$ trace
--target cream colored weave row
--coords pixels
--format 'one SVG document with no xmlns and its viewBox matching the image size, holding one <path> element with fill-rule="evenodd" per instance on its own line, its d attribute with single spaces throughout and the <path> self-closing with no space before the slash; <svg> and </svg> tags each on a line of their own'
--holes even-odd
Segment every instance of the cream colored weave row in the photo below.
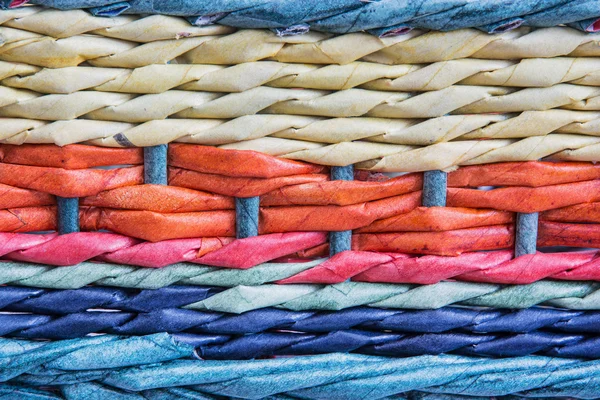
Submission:
<svg viewBox="0 0 600 400">
<path fill-rule="evenodd" d="M 345 65 L 334 65 L 294 64 L 265 61 L 244 63 L 232 66 L 172 64 L 164 65 L 154 65 L 132 69 L 89 67 L 69 67 L 57 69 L 43 69 L 25 64 L 0 61 L 0 78 L 5 86 L 32 90 L 41 93 L 66 94 L 84 90 L 140 94 L 159 93 L 176 88 L 184 90 L 226 92 L 239 92 L 265 85 L 283 88 L 302 88 L 328 90 L 343 90 L 358 87 L 366 89 L 385 91 L 428 91 L 444 89 L 455 84 L 489 86 L 534 87 L 547 87 L 562 83 L 568 83 L 600 87 L 600 58 L 580 58 L 558 57 L 547 59 L 525 59 L 520 61 L 467 59 L 439 62 L 428 65 L 400 65 L 394 66 L 362 62 L 355 62 Z"/>
<path fill-rule="evenodd" d="M 172 17 L 154 16 L 144 18 L 126 17 L 103 19 L 82 15 L 80 11 L 66 12 L 49 11 L 37 12 L 15 19 L 17 11 L 0 11 L 0 45 L 0 59 L 54 68 L 78 65 L 86 61 L 92 65 L 102 67 L 136 68 L 153 64 L 163 64 L 176 59 L 192 64 L 223 64 L 228 65 L 268 59 L 292 63 L 325 64 L 346 64 L 359 60 L 388 64 L 416 64 L 466 58 L 495 59 L 549 58 L 561 56 L 584 57 L 600 55 L 599 35 L 593 35 L 562 27 L 535 30 L 521 28 L 498 35 L 489 35 L 478 30 L 466 29 L 449 32 L 428 32 L 414 31 L 408 34 L 389 38 L 380 38 L 364 33 L 357 33 L 335 36 L 317 33 L 281 38 L 267 30 L 242 30 L 229 34 L 230 29 L 217 26 L 199 28 L 191 27 L 185 20 Z"/>
<path fill-rule="evenodd" d="M 219 35 L 235 32 L 234 28 L 218 25 L 212 25 L 200 27 L 194 26 L 182 18 L 158 15 L 146 16 L 120 16 L 111 18 L 95 17 L 85 10 L 56 10 L 37 7 L 24 7 L 15 9 L 0 11 L 0 25 L 18 30 L 25 31 L 55 38 L 66 38 L 83 34 L 93 34 L 113 38 L 142 43 L 188 37 Z"/>
<path fill-rule="evenodd" d="M 169 143 L 175 141 L 209 145 L 222 145 L 270 137 L 323 144 L 332 144 L 361 140 L 382 143 L 421 146 L 459 140 L 486 139 L 516 139 L 547 135 L 553 133 L 567 133 L 600 137 L 600 112 L 571 111 L 567 110 L 548 110 L 544 111 L 530 111 L 519 114 L 499 114 L 457 115 L 426 119 L 346 118 L 328 118 L 304 116 L 259 114 L 239 117 L 231 120 L 215 119 L 177 119 L 155 120 L 137 125 L 129 123 L 78 119 L 74 120 L 50 122 L 26 119 L 0 118 L 0 141 L 13 144 L 38 143 L 50 143 L 62 146 L 81 142 L 92 141 L 97 145 L 113 147 L 128 146 L 146 147 Z"/>
<path fill-rule="evenodd" d="M 562 108 L 577 110 L 600 110 L 600 87 L 560 84 L 546 88 L 529 88 L 518 90 L 500 87 L 476 86 L 452 86 L 441 90 L 422 93 L 376 91 L 360 89 L 351 89 L 340 91 L 303 90 L 276 88 L 261 86 L 238 93 L 224 93 L 172 90 L 161 93 L 136 96 L 131 94 L 107 92 L 82 91 L 64 95 L 58 94 L 41 95 L 34 92 L 0 86 L 0 117 L 8 117 L 47 120 L 66 120 L 79 118 L 137 123 L 168 118 L 233 118 L 260 113 L 304 115 L 335 117 L 430 118 L 448 114 L 501 113 Z"/>
</svg>

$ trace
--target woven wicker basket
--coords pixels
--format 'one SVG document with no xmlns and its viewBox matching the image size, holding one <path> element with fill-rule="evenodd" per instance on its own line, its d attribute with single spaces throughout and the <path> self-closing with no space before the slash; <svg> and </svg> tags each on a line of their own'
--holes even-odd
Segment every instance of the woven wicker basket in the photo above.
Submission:
<svg viewBox="0 0 600 400">
<path fill-rule="evenodd" d="M 164 1 L 0 0 L 0 396 L 9 399 L 370 399 L 477 400 L 508 396 L 600 399 L 600 164 L 600 46 L 598 1 L 422 0 L 414 1 L 306 0 Z"/>
</svg>

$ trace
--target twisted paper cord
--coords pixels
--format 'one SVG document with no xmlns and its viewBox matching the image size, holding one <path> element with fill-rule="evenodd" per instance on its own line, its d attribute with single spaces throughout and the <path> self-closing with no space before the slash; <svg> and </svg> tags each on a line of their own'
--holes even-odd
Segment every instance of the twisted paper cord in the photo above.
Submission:
<svg viewBox="0 0 600 400">
<path fill-rule="evenodd" d="M 132 145 L 139 146 L 151 146 L 173 142 L 180 142 L 210 145 L 221 145 L 256 139 L 270 138 L 264 143 L 263 151 L 273 152 L 277 155 L 287 152 L 321 147 L 325 144 L 331 144 L 361 140 L 380 143 L 427 146 L 433 143 L 470 139 L 511 139 L 545 135 L 554 132 L 600 136 L 599 113 L 593 112 L 562 110 L 527 111 L 517 115 L 510 114 L 496 115 L 492 114 L 443 116 L 422 121 L 418 120 L 375 118 L 339 118 L 325 119 L 318 117 L 287 115 L 270 115 L 260 114 L 240 117 L 231 120 L 199 119 L 156 120 L 137 125 L 119 122 L 82 120 L 47 122 L 35 120 L 5 118 L 1 119 L 3 128 L 0 138 L 2 142 L 12 144 L 35 143 L 55 143 L 62 146 L 85 141 L 97 146 L 120 147 Z"/>
<path fill-rule="evenodd" d="M 193 91 L 240 92 L 262 86 L 332 90 L 344 90 L 357 87 L 374 90 L 389 91 L 430 91 L 444 89 L 458 83 L 469 85 L 525 87 L 547 87 L 563 83 L 569 83 L 590 86 L 600 86 L 600 62 L 593 58 L 579 58 L 558 57 L 549 59 L 536 58 L 518 61 L 465 59 L 440 62 L 427 65 L 401 65 L 393 66 L 361 62 L 354 62 L 343 66 L 331 65 L 326 66 L 282 63 L 266 61 L 245 63 L 231 66 L 169 64 L 165 65 L 154 65 L 133 69 L 81 67 L 42 69 L 18 63 L 0 62 L 0 77 L 4 86 L 32 90 L 39 93 L 66 94 L 92 89 L 96 91 L 147 94 L 164 92 L 175 88 Z M 151 78 L 157 75 L 164 77 L 158 82 Z M 540 70 L 547 70 L 546 75 L 535 74 Z M 238 76 L 244 76 L 244 81 L 234 78 Z"/>
<path fill-rule="evenodd" d="M 456 257 L 427 256 L 414 258 L 398 255 L 387 255 L 364 252 L 345 252 L 334 256 L 323 263 L 282 280 L 278 283 L 324 283 L 328 284 L 339 283 L 351 278 L 356 281 L 428 284 L 437 283 L 443 280 L 452 279 L 479 282 L 514 284 L 526 284 L 546 278 L 572 280 L 600 280 L 600 275 L 594 274 L 600 262 L 600 253 L 595 252 L 577 253 L 564 253 L 525 255 L 514 259 L 511 251 L 500 251 L 487 253 L 466 253 Z"/>
<path fill-rule="evenodd" d="M 90 260 L 103 261 L 151 267 L 158 267 L 186 261 L 233 268 L 249 268 L 264 262 L 313 248 L 326 243 L 326 233 L 313 231 L 274 233 L 233 241 L 233 227 L 230 222 L 234 217 L 231 211 L 199 213 L 176 213 L 164 218 L 159 213 L 131 211 L 112 212 L 108 209 L 106 219 L 99 225 L 90 224 L 88 220 L 84 225 L 88 229 L 109 229 L 131 235 L 127 236 L 101 232 L 78 232 L 60 236 L 50 235 L 34 235 L 15 233 L 0 233 L 0 237 L 10 242 L 5 245 L 0 244 L 0 255 L 8 259 L 62 266 L 71 265 Z M 357 233 L 352 236 L 352 250 L 454 256 L 471 251 L 507 249 L 513 247 L 513 226 L 502 224 L 510 220 L 510 216 L 503 214 L 496 216 L 482 215 L 478 218 L 466 218 L 462 221 L 475 227 L 461 227 L 461 218 L 449 222 L 450 226 L 440 226 L 429 229 L 429 218 L 440 214 L 455 218 L 451 208 L 450 213 L 429 213 L 424 223 L 413 224 L 408 220 L 408 231 L 399 231 L 395 229 L 382 229 L 383 233 Z M 597 224 L 575 224 L 541 221 L 538 246 L 600 247 Z M 132 222 L 141 223 L 149 220 L 155 229 L 175 229 L 174 234 L 154 232 L 148 227 L 129 227 Z M 328 220 L 321 223 L 320 227 L 333 230 L 352 229 L 351 223 L 345 222 L 342 227 Z M 203 230 L 224 232 L 230 235 L 218 237 L 198 237 L 196 233 Z M 191 222 L 201 224 L 197 227 L 177 228 L 177 222 Z M 346 218 L 353 213 L 344 214 L 335 212 L 332 217 Z M 408 214 L 411 219 L 424 214 L 417 209 L 415 213 Z M 491 223 L 495 217 L 498 225 L 486 225 L 488 217 Z M 152 254 L 158 252 L 164 254 L 159 261 Z M 142 242 L 135 237 L 143 237 L 154 241 Z M 291 214 L 295 219 L 304 214 Z M 366 225 L 373 221 L 366 216 Z M 467 216 L 473 213 L 465 209 Z M 307 214 L 311 218 L 319 216 Z"/>
<path fill-rule="evenodd" d="M 20 399 L 33 400 L 50 400 L 88 398 L 92 396 L 104 396 L 116 399 L 132 399 L 133 393 L 126 391 L 122 391 L 112 388 L 107 387 L 97 383 L 80 383 L 61 387 L 62 395 L 52 392 L 28 388 L 23 386 L 13 385 L 0 385 L 0 393 L 8 395 L 17 395 Z M 148 390 L 136 393 L 135 400 L 153 399 L 157 396 L 162 399 L 175 400 L 190 398 L 190 397 L 205 400 L 219 400 L 223 397 L 214 397 L 208 394 L 189 388 L 167 388 L 161 389 Z M 395 395 L 392 399 L 399 400 L 485 400 L 488 398 L 483 397 L 479 397 L 456 395 L 446 395 L 430 394 L 418 392 L 407 392 L 404 394 Z M 547 400 L 554 398 L 548 397 L 539 397 L 537 398 Z M 283 395 L 276 398 L 286 399 Z M 510 399 L 503 396 L 498 399 Z"/>
<path fill-rule="evenodd" d="M 567 84 L 559 84 L 544 88 L 527 88 L 516 91 L 499 87 L 457 85 L 425 93 L 390 92 L 359 89 L 351 89 L 335 92 L 312 90 L 298 90 L 260 86 L 238 93 L 221 94 L 209 92 L 171 90 L 156 94 L 147 94 L 136 97 L 122 93 L 81 91 L 68 94 L 56 94 L 40 95 L 18 89 L 4 88 L 9 93 L 0 110 L 0 115 L 4 117 L 50 120 L 68 120 L 83 116 L 88 119 L 137 123 L 163 119 L 171 116 L 183 118 L 233 118 L 260 113 L 307 115 L 334 117 L 358 117 L 363 116 L 393 118 L 423 118 L 440 117 L 448 113 L 465 114 L 516 112 L 557 108 L 566 108 L 580 110 L 598 110 L 598 100 L 600 89 L 596 87 Z"/>
<path fill-rule="evenodd" d="M 248 398 L 262 398 L 273 394 L 284 393 L 305 398 L 347 398 L 348 389 L 361 398 L 369 394 L 374 398 L 382 398 L 414 389 L 474 395 L 489 395 L 552 390 L 555 394 L 593 397 L 598 392 L 597 385 L 587 383 L 596 379 L 597 361 L 585 361 L 532 356 L 501 359 L 491 359 L 444 355 L 394 359 L 372 356 L 341 354 L 249 361 L 210 361 L 186 360 L 192 353 L 192 347 L 175 341 L 167 333 L 139 338 L 121 338 L 109 336 L 61 341 L 48 344 L 35 343 L 32 352 L 30 342 L 5 340 L 12 364 L 2 372 L 2 380 L 8 383 L 26 383 L 32 386 L 69 385 L 97 380 L 110 387 L 136 392 L 151 389 L 186 386 L 211 394 Z M 402 377 L 402 385 L 396 382 Z"/>
<path fill-rule="evenodd" d="M 241 335 L 280 331 L 326 334 L 342 331 L 348 333 L 356 329 L 357 335 L 368 335 L 369 331 L 378 332 L 423 333 L 467 334 L 465 340 L 475 339 L 475 334 L 506 333 L 532 333 L 533 338 L 541 332 L 560 332 L 575 335 L 597 334 L 600 329 L 600 314 L 596 312 L 578 312 L 544 308 L 534 308 L 515 311 L 448 307 L 430 311 L 426 310 L 414 311 L 356 307 L 333 312 L 320 312 L 310 311 L 296 312 L 270 308 L 252 311 L 239 315 L 168 308 L 151 310 L 147 313 L 87 311 L 70 313 L 62 316 L 43 314 L 0 314 L 2 336 L 12 337 L 62 339 L 82 337 L 92 333 L 106 333 L 126 335 L 142 335 L 161 332 L 175 333 L 182 332 L 221 335 Z M 8 309 L 29 310 L 40 297 L 8 305 Z M 171 292 L 158 290 L 159 299 L 165 293 L 173 294 L 177 290 L 172 286 Z M 542 334 L 540 340 L 551 338 Z M 147 304 L 143 304 L 145 309 L 152 308 Z M 137 309 L 142 301 L 136 301 Z M 136 299 L 143 297 L 137 294 Z"/>
<path fill-rule="evenodd" d="M 192 37 L 218 35 L 230 33 L 235 30 L 221 25 L 199 26 L 194 26 L 181 18 L 154 15 L 145 17 L 135 16 L 108 18 L 96 17 L 83 10 L 69 10 L 61 11 L 46 9 L 39 7 L 25 7 L 0 12 L 0 21 L 3 26 L 19 30 L 36 33 L 60 39 L 82 34 L 92 34 L 141 43 L 164 40 L 177 39 L 183 37 Z"/>
<path fill-rule="evenodd" d="M 221 291 L 220 289 L 205 287 L 178 286 L 173 285 L 155 290 L 130 290 L 95 287 L 82 288 L 77 290 L 61 290 L 57 291 L 6 286 L 1 288 L 2 300 L 0 304 L 4 310 L 23 312 L 62 314 L 80 313 L 90 309 L 111 309 L 136 312 L 150 312 L 154 309 L 165 309 L 181 307 L 196 301 L 201 301 Z"/>
<path fill-rule="evenodd" d="M 378 35 L 395 35 L 405 33 L 414 28 L 449 30 L 473 27 L 492 33 L 503 32 L 525 24 L 532 26 L 552 26 L 568 23 L 590 33 L 596 31 L 595 18 L 599 16 L 592 1 L 572 3 L 562 0 L 554 0 L 541 3 L 483 2 L 472 3 L 460 0 L 441 3 L 432 1 L 419 1 L 412 3 L 357 3 L 347 0 L 324 5 L 314 1 L 300 7 L 289 4 L 285 13 L 274 12 L 268 3 L 245 2 L 235 7 L 228 3 L 207 5 L 194 3 L 174 4 L 167 5 L 136 1 L 86 2 L 36 0 L 32 3 L 64 9 L 85 8 L 92 6 L 92 14 L 104 16 L 114 16 L 123 13 L 161 14 L 191 16 L 190 20 L 199 25 L 215 23 L 244 28 L 275 28 L 282 36 L 311 30 L 342 33 L 369 30 Z M 15 7 L 26 2 L 21 0 Z"/>
<path fill-rule="evenodd" d="M 598 36 L 585 34 L 572 29 L 561 27 L 532 30 L 528 28 L 520 28 L 508 33 L 492 36 L 476 30 L 461 30 L 450 32 L 428 32 L 414 31 L 407 35 L 388 38 L 377 38 L 365 33 L 356 33 L 334 37 L 316 33 L 294 37 L 278 37 L 269 31 L 248 29 L 222 36 L 183 37 L 177 40 L 161 40 L 168 36 L 173 37 L 173 29 L 161 35 L 156 42 L 152 36 L 144 39 L 151 42 L 139 45 L 131 41 L 131 32 L 139 36 L 139 30 L 132 26 L 125 40 L 99 36 L 71 36 L 61 39 L 6 27 L 0 29 L 5 44 L 0 51 L 1 60 L 54 68 L 75 66 L 85 62 L 98 67 L 136 68 L 154 64 L 164 64 L 179 57 L 186 63 L 228 65 L 270 59 L 287 63 L 324 64 L 346 64 L 359 60 L 388 64 L 420 64 L 466 58 L 477 58 L 495 60 L 507 60 L 527 58 L 549 58 L 562 56 L 581 57 L 593 57 L 598 55 L 597 44 Z M 142 27 L 151 32 L 165 22 L 159 17 L 154 16 Z M 53 32 L 54 36 L 62 36 L 60 32 Z M 237 48 L 244 48 L 243 52 L 236 51 Z"/>
<path fill-rule="evenodd" d="M 292 310 L 337 310 L 365 305 L 372 307 L 404 309 L 435 309 L 455 304 L 460 305 L 505 308 L 526 308 L 541 304 L 578 310 L 599 310 L 600 306 L 597 293 L 598 284 L 591 282 L 540 281 L 527 285 L 504 286 L 500 285 L 462 282 L 443 282 L 425 286 L 356 282 L 346 282 L 329 286 L 317 285 L 276 285 L 253 282 L 249 283 L 260 286 L 232 286 L 243 280 L 245 275 L 251 275 L 248 271 L 232 271 L 225 283 L 218 281 L 214 284 L 231 287 L 208 298 L 185 306 L 190 309 L 224 312 L 237 314 L 267 307 L 279 306 Z M 0 282 L 14 284 L 25 284 L 37 287 L 80 288 L 91 283 L 136 288 L 160 288 L 172 284 L 203 285 L 202 277 L 196 281 L 198 270 L 170 267 L 160 270 L 139 270 L 117 266 L 100 266 L 96 272 L 88 266 L 66 267 L 53 270 L 46 266 L 12 264 L 11 268 L 2 268 Z M 64 296 L 57 293 L 53 296 Z"/>
<path fill-rule="evenodd" d="M 235 240 L 231 238 L 198 238 L 156 242 L 143 242 L 130 237 L 102 232 L 78 232 L 64 235 L 48 234 L 42 235 L 10 233 L 0 233 L 0 257 L 15 260 L 52 265 L 75 265 L 92 259 L 123 264 L 130 264 L 149 267 L 160 267 L 180 262 L 187 261 L 217 266 L 227 265 L 232 268 L 246 269 L 258 264 L 314 247 L 326 242 L 326 234 L 321 232 L 300 232 L 264 235 L 245 239 Z M 155 258 L 157 253 L 161 255 L 160 259 Z"/>
<path fill-rule="evenodd" d="M 596 336 L 540 332 L 533 332 L 509 335 L 503 334 L 442 333 L 426 334 L 404 334 L 354 330 L 340 330 L 323 334 L 274 332 L 247 334 L 238 337 L 190 333 L 184 335 L 182 339 L 195 347 L 198 355 L 204 359 L 230 360 L 259 358 L 271 356 L 301 355 L 348 352 L 397 357 L 415 356 L 426 354 L 456 353 L 490 357 L 523 356 L 535 353 L 568 358 L 598 358 L 600 351 L 594 350 L 599 340 Z M 76 315 L 70 315 L 72 325 L 63 325 L 63 329 L 73 328 L 72 332 L 62 337 L 60 333 L 50 337 L 54 339 L 80 337 L 87 331 L 77 332 Z M 17 331 L 11 334 L 35 338 L 46 337 L 43 326 L 39 329 L 31 328 L 21 333 Z M 122 321 L 127 315 L 114 315 L 110 318 L 120 317 Z"/>
</svg>

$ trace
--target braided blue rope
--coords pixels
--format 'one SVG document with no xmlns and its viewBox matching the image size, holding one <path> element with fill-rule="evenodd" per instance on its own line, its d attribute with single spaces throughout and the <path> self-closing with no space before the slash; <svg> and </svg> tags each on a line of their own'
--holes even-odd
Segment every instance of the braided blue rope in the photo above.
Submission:
<svg viewBox="0 0 600 400">
<path fill-rule="evenodd" d="M 242 28 L 271 28 L 290 33 L 302 32 L 308 29 L 336 33 L 356 32 L 366 30 L 378 35 L 393 35 L 414 28 L 446 31 L 467 28 L 477 28 L 490 33 L 496 33 L 515 28 L 522 24 L 537 27 L 544 27 L 568 24 L 576 28 L 586 30 L 600 14 L 596 0 L 540 0 L 480 0 L 476 1 L 460 0 L 363 1 L 349 0 L 331 0 L 324 2 L 317 0 L 305 0 L 301 2 L 293 0 L 266 1 L 256 0 L 224 0 L 208 2 L 183 0 L 156 1 L 142 0 L 121 1 L 69 0 L 35 0 L 31 3 L 62 9 L 90 8 L 91 12 L 98 16 L 115 16 L 122 13 L 141 14 L 161 14 L 187 16 L 198 24 L 217 23 Z M 2 4 L 6 7 L 10 2 L 5 0 Z"/>
<path fill-rule="evenodd" d="M 67 314 L 83 312 L 89 309 L 103 308 L 135 312 L 150 312 L 157 309 L 182 307 L 192 303 L 206 299 L 221 291 L 222 289 L 199 286 L 179 286 L 174 285 L 155 290 L 126 290 L 113 288 L 93 287 L 86 287 L 75 290 L 53 290 L 35 289 L 23 287 L 0 287 L 0 309 L 11 311 L 22 312 L 57 314 Z"/>
<path fill-rule="evenodd" d="M 213 396 L 192 388 L 171 388 L 148 390 L 137 393 L 115 389 L 96 383 L 80 383 L 61 387 L 62 395 L 48 391 L 33 389 L 15 385 L 0 385 L 0 394 L 6 397 L 13 396 L 18 399 L 33 400 L 55 400 L 60 399 L 75 400 L 79 399 L 94 400 L 108 399 L 115 400 L 181 400 L 185 399 L 206 400 L 224 400 L 222 396 Z M 433 394 L 413 391 L 387 398 L 391 400 L 490 400 L 489 397 L 454 395 L 450 394 Z M 292 400 L 287 395 L 269 396 L 269 400 Z M 499 400 L 514 400 L 513 396 L 494 397 Z M 537 399 L 554 399 L 554 397 L 537 397 Z"/>
<path fill-rule="evenodd" d="M 403 357 L 431 354 L 454 353 L 466 355 L 492 357 L 523 356 L 537 354 L 569 358 L 600 359 L 600 337 L 593 335 L 571 334 L 535 331 L 516 334 L 479 334 L 462 332 L 407 334 L 351 329 L 321 333 L 315 333 L 279 331 L 228 335 L 203 333 L 174 333 L 173 337 L 196 348 L 196 352 L 204 359 L 237 360 L 280 356 L 354 352 L 364 354 Z M 131 325 L 136 325 L 133 315 L 124 313 L 95 312 L 69 315 L 60 319 L 58 323 L 49 322 L 49 316 L 18 315 L 0 319 L 5 321 L 46 319 L 46 324 L 38 328 L 33 326 L 13 335 L 34 339 L 44 338 L 59 339 L 83 337 L 87 334 L 98 332 L 95 327 L 113 323 L 120 326 L 108 330 L 112 333 L 124 333 L 132 330 Z M 157 324 L 138 328 L 137 334 L 146 334 L 168 330 L 176 330 L 180 327 L 208 320 L 211 315 L 195 315 L 184 310 L 167 309 L 155 314 L 146 320 Z M 178 314 L 179 321 L 166 321 L 158 318 L 171 314 Z M 183 320 L 186 313 L 197 320 Z M 87 330 L 81 330 L 80 319 L 86 324 Z M 144 320 L 146 316 L 140 314 L 139 319 Z M 180 323 L 176 325 L 166 325 L 170 322 Z M 200 329 L 193 327 L 192 332 Z"/>
<path fill-rule="evenodd" d="M 106 387 L 135 392 L 165 388 L 187 387 L 204 394 L 240 398 L 255 399 L 280 394 L 309 399 L 348 399 L 349 392 L 353 397 L 379 399 L 416 390 L 434 393 L 457 394 L 476 396 L 492 396 L 513 394 L 570 396 L 580 398 L 595 398 L 600 396 L 600 361 L 586 361 L 532 356 L 501 359 L 490 359 L 448 355 L 398 358 L 333 353 L 328 355 L 246 361 L 208 361 L 190 360 L 194 355 L 193 347 L 178 341 L 166 333 L 142 337 L 122 338 L 111 336 L 103 336 L 47 343 L 1 339 L 0 344 L 0 381 L 11 385 L 20 384 L 32 386 L 69 386 L 84 383 L 96 382 Z"/>
<path fill-rule="evenodd" d="M 598 299 L 598 284 L 587 282 L 568 282 L 540 281 L 529 285 L 494 285 L 457 282 L 443 282 L 438 284 L 421 286 L 346 282 L 334 285 L 282 285 L 238 286 L 228 289 L 197 286 L 170 286 L 156 290 L 126 290 L 91 287 L 74 290 L 44 290 L 24 288 L 0 287 L 0 307 L 10 311 L 58 314 L 76 313 L 95 308 L 116 309 L 131 312 L 148 312 L 159 309 L 184 307 L 189 309 L 218 311 L 239 314 L 244 312 L 276 306 L 295 311 L 316 310 L 329 310 L 334 311 L 362 306 L 402 309 L 432 310 L 452 305 L 524 309 L 540 304 L 577 310 L 600 310 Z"/>
<path fill-rule="evenodd" d="M 320 334 L 341 331 L 354 330 L 378 332 L 421 333 L 470 333 L 479 334 L 526 333 L 539 331 L 567 333 L 575 335 L 597 335 L 600 331 L 600 312 L 580 312 L 543 308 L 534 308 L 521 310 L 475 309 L 448 307 L 436 310 L 391 310 L 376 308 L 357 307 L 333 312 L 301 311 L 297 312 L 272 308 L 250 311 L 243 314 L 232 314 L 174 308 L 157 309 L 149 312 L 79 311 L 61 315 L 45 314 L 0 314 L 0 335 L 25 338 L 64 339 L 82 337 L 92 333 L 105 333 L 131 335 L 142 335 L 161 332 L 177 333 L 182 332 L 221 335 L 242 335 L 272 331 L 289 331 Z"/>
</svg>

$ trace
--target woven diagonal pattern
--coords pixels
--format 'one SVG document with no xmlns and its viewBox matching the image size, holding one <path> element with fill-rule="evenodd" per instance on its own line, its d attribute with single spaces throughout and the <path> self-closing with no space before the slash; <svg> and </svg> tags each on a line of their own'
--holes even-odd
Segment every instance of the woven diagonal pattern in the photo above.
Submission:
<svg viewBox="0 0 600 400">
<path fill-rule="evenodd" d="M 244 313 L 240 315 L 172 308 L 151 309 L 151 304 L 142 305 L 141 300 L 120 303 L 129 311 L 121 312 L 86 311 L 84 307 L 61 310 L 44 303 L 43 296 L 29 298 L 5 306 L 6 310 L 32 311 L 39 314 L 5 314 L 1 316 L 3 335 L 26 338 L 74 338 L 97 332 L 117 334 L 139 335 L 165 331 L 172 333 L 186 332 L 219 335 L 239 335 L 283 331 L 322 334 L 338 331 L 360 330 L 364 333 L 385 331 L 410 335 L 420 333 L 459 333 L 484 334 L 523 333 L 541 331 L 577 335 L 595 334 L 599 329 L 599 313 L 594 311 L 583 312 L 543 308 L 534 308 L 519 310 L 476 309 L 448 307 L 427 311 L 395 310 L 357 307 L 335 312 L 311 311 L 291 311 L 269 308 Z M 185 295 L 183 287 L 156 292 L 158 297 L 179 293 Z M 12 293 L 39 295 L 39 290 L 20 288 L 10 288 Z M 82 295 L 79 299 L 88 304 L 92 296 L 102 294 L 100 289 L 95 293 L 87 292 L 89 296 Z M 109 309 L 118 308 L 113 298 L 107 303 L 95 306 Z M 69 311 L 64 315 L 51 315 L 49 312 Z M 61 294 L 46 297 L 59 299 Z M 62 296 L 74 300 L 75 296 Z M 122 292 L 113 291 L 118 297 Z M 145 296 L 139 294 L 138 300 Z"/>
<path fill-rule="evenodd" d="M 155 1 L 41 0 L 27 6 L 28 0 L 0 0 L 0 397 L 32 399 L 338 399 L 477 400 L 519 397 L 600 398 L 600 252 L 600 75 L 597 1 L 467 1 L 463 0 L 375 1 Z"/>
<path fill-rule="evenodd" d="M 272 285 L 246 286 L 242 285 L 229 288 L 174 286 L 158 290 L 132 291 L 103 288 L 89 288 L 73 291 L 49 291 L 40 289 L 8 287 L 2 290 L 8 308 L 28 312 L 72 313 L 97 308 L 107 308 L 148 312 L 158 308 L 181 307 L 194 310 L 214 311 L 237 314 L 268 307 L 278 306 L 294 311 L 319 310 L 338 310 L 366 305 L 377 308 L 431 310 L 455 304 L 468 306 L 523 309 L 539 305 L 547 305 L 578 310 L 600 310 L 597 298 L 598 283 L 588 282 L 562 282 L 546 280 L 527 285 L 503 285 L 457 282 L 444 282 L 426 286 L 346 282 L 334 285 L 290 285 L 284 286 Z M 43 286 L 44 276 L 29 279 L 33 286 Z M 119 285 L 119 280 L 108 279 L 99 283 L 106 285 Z M 126 287 L 145 287 L 143 285 L 120 284 Z M 172 294 L 178 294 L 181 298 L 169 299 Z"/>
<path fill-rule="evenodd" d="M 94 15 L 113 16 L 125 13 L 159 14 L 193 16 L 190 21 L 200 25 L 216 23 L 239 27 L 274 28 L 282 35 L 304 33 L 310 29 L 340 33 L 369 30 L 378 35 L 389 36 L 405 33 L 414 28 L 445 30 L 475 27 L 491 33 L 507 31 L 523 24 L 534 26 L 552 26 L 566 23 L 585 31 L 597 31 L 596 19 L 599 15 L 592 1 L 571 2 L 563 0 L 548 0 L 542 3 L 537 2 L 483 1 L 474 3 L 462 0 L 455 0 L 440 2 L 425 0 L 397 4 L 393 2 L 358 3 L 348 0 L 339 0 L 325 4 L 312 0 L 299 5 L 293 2 L 284 2 L 279 5 L 286 11 L 276 10 L 268 3 L 257 1 L 244 1 L 239 3 L 215 2 L 208 4 L 193 2 L 173 1 L 166 3 L 158 1 L 110 1 L 36 0 L 31 3 L 63 9 L 89 8 Z M 2 0 L 1 8 L 16 7 L 26 4 L 27 0 Z"/>
<path fill-rule="evenodd" d="M 79 388 L 77 384 L 98 381 L 108 389 L 115 388 L 137 392 L 150 389 L 190 386 L 202 392 L 248 398 L 258 398 L 279 393 L 285 393 L 320 398 L 326 394 L 332 398 L 344 398 L 347 389 L 363 395 L 370 393 L 375 399 L 416 389 L 444 393 L 462 392 L 471 395 L 508 394 L 526 391 L 544 394 L 547 390 L 567 396 L 576 393 L 593 397 L 597 391 L 597 386 L 585 384 L 595 379 L 596 361 L 561 360 L 544 357 L 526 357 L 492 360 L 459 356 L 426 356 L 393 360 L 381 357 L 333 354 L 320 356 L 242 362 L 181 360 L 192 355 L 192 346 L 175 342 L 169 335 L 161 334 L 138 338 L 121 339 L 111 336 L 48 343 L 4 340 L 3 352 L 13 360 L 11 366 L 2 372 L 2 381 L 12 383 L 27 383 L 33 386 L 58 385 L 69 380 L 66 391 L 91 390 L 102 390 L 101 386 Z M 399 385 L 394 382 L 401 377 L 409 377 L 410 381 Z M 122 358 L 123 352 L 135 352 L 136 358 Z M 372 384 L 373 377 L 387 378 Z"/>
</svg>

